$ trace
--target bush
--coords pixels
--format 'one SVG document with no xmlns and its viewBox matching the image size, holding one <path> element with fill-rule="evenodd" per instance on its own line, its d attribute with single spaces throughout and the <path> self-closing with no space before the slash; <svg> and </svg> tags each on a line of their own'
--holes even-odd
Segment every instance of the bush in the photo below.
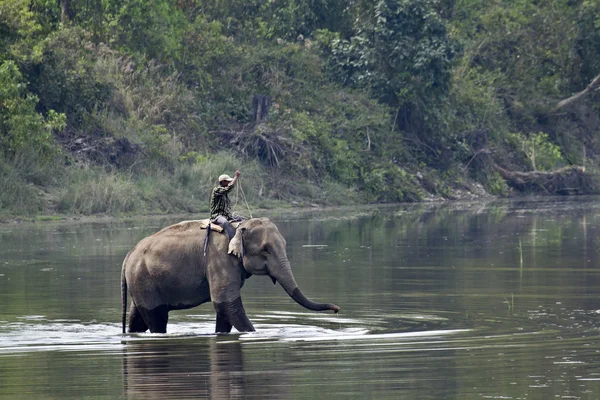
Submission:
<svg viewBox="0 0 600 400">
<path fill-rule="evenodd" d="M 529 162 L 532 170 L 546 171 L 558 168 L 564 165 L 565 161 L 560 151 L 560 147 L 550 141 L 548 135 L 542 132 L 532 134 L 527 137 L 520 133 L 509 134 L 507 138 L 512 147 L 524 155 Z"/>
<path fill-rule="evenodd" d="M 97 108 L 101 108 L 102 104 L 112 95 L 112 88 L 107 76 L 95 73 L 94 69 L 95 57 L 87 33 L 80 28 L 70 28 L 52 32 L 44 42 L 43 59 L 39 62 L 25 64 L 25 73 L 31 84 L 31 91 L 39 97 L 40 102 L 39 107 L 45 113 L 52 109 L 66 114 L 68 122 L 71 128 L 80 128 L 84 122 L 87 114 Z"/>
<path fill-rule="evenodd" d="M 13 157 L 19 152 L 25 149 L 31 149 L 37 151 L 40 157 L 48 159 L 55 155 L 57 151 L 54 138 L 52 134 L 53 130 L 62 130 L 65 125 L 65 116 L 50 110 L 47 118 L 36 111 L 37 97 L 27 92 L 20 72 L 16 64 L 12 61 L 5 61 L 0 64 L 0 133 L 0 147 L 8 157 Z"/>
<path fill-rule="evenodd" d="M 321 191 L 322 199 L 318 198 L 317 199 L 322 201 L 324 204 L 336 206 L 343 205 L 349 205 L 364 202 L 364 198 L 357 191 L 354 187 L 345 185 L 333 179 L 325 178 L 320 186 L 322 186 Z"/>
<path fill-rule="evenodd" d="M 423 191 L 414 177 L 403 169 L 393 164 L 380 164 L 370 171 L 363 173 L 363 186 L 366 191 L 370 201 L 381 202 L 413 202 L 421 200 L 424 196 Z"/>
<path fill-rule="evenodd" d="M 505 196 L 509 194 L 510 190 L 506 181 L 500 176 L 498 172 L 494 171 L 487 174 L 484 184 L 486 191 L 492 195 L 497 196 L 501 196 L 501 197 Z"/>
</svg>

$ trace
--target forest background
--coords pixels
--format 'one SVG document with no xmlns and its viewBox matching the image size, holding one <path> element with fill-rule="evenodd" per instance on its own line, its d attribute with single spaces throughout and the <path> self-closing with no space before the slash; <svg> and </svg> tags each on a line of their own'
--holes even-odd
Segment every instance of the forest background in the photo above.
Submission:
<svg viewBox="0 0 600 400">
<path fill-rule="evenodd" d="M 597 160 L 600 155 L 599 76 L 600 72 L 600 0 L 118 0 L 0 0 L 0 218 L 76 214 L 204 213 L 208 207 L 208 197 L 218 175 L 241 169 L 243 195 L 254 208 L 313 204 L 324 205 L 416 201 L 529 193 L 568 194 L 598 193 L 600 185 Z"/>
</svg>

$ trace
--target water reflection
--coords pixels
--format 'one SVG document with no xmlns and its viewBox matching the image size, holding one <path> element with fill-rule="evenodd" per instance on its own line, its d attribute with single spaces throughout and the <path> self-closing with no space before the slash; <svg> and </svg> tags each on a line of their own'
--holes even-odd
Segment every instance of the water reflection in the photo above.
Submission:
<svg viewBox="0 0 600 400">
<path fill-rule="evenodd" d="M 127 343 L 123 354 L 123 373 L 124 387 L 127 398 L 164 399 L 170 398 L 183 399 L 195 399 L 204 398 L 215 399 L 270 398 L 283 399 L 288 398 L 286 388 L 287 384 L 285 374 L 277 369 L 276 364 L 269 370 L 246 373 L 242 343 L 235 338 L 226 337 L 222 339 L 198 340 L 133 342 Z"/>
</svg>

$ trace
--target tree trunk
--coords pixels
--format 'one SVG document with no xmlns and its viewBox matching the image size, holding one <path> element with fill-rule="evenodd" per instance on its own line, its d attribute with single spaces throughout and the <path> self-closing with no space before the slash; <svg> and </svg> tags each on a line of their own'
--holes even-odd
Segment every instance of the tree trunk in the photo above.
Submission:
<svg viewBox="0 0 600 400">
<path fill-rule="evenodd" d="M 269 113 L 271 105 L 271 100 L 269 96 L 261 95 L 253 95 L 253 119 L 256 124 L 263 122 L 268 120 Z"/>
<path fill-rule="evenodd" d="M 70 5 L 70 0 L 60 0 L 61 14 L 61 22 L 64 24 L 69 23 L 73 17 Z"/>
</svg>

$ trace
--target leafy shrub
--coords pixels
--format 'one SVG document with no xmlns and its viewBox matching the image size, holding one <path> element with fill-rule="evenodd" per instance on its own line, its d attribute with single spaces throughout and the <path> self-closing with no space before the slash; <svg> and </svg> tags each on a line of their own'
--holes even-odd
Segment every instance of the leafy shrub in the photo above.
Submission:
<svg viewBox="0 0 600 400">
<path fill-rule="evenodd" d="M 431 0 L 382 0 L 377 2 L 365 18 L 357 19 L 355 27 L 357 35 L 348 40 L 332 41 L 332 54 L 338 67 L 348 77 L 344 80 L 362 88 L 370 89 L 375 96 L 395 108 L 423 97 L 446 92 L 449 83 L 451 62 L 455 52 L 454 45 L 448 35 L 445 23 L 436 9 L 436 2 Z"/>
<path fill-rule="evenodd" d="M 105 22 L 97 33 L 100 40 L 108 43 L 113 46 L 121 46 L 125 54 L 135 52 L 145 54 L 150 58 L 162 61 L 169 61 L 180 58 L 181 40 L 185 27 L 185 17 L 182 11 L 174 2 L 166 0 L 127 0 L 123 1 L 105 0 L 102 5 L 103 18 Z M 85 25 L 93 24 L 93 21 L 84 21 Z"/>
<path fill-rule="evenodd" d="M 489 194 L 496 196 L 504 196 L 508 195 L 510 190 L 506 181 L 500 176 L 498 172 L 494 171 L 487 174 L 484 186 Z"/>
<path fill-rule="evenodd" d="M 35 149 L 41 157 L 51 158 L 57 151 L 54 138 L 52 134 L 53 130 L 62 130 L 65 125 L 65 115 L 50 110 L 47 119 L 36 111 L 37 97 L 27 92 L 20 72 L 13 61 L 5 61 L 0 64 L 0 132 L 4 133 L 0 137 L 0 146 L 4 151 L 6 155 L 13 156 L 17 153 L 27 148 Z"/>
<path fill-rule="evenodd" d="M 519 133 L 507 135 L 509 139 L 516 148 L 526 156 L 530 163 L 532 170 L 548 171 L 564 165 L 565 162 L 561 152 L 560 147 L 550 141 L 549 137 L 546 133 L 540 132 L 526 137 Z"/>
<path fill-rule="evenodd" d="M 456 69 L 452 82 L 452 88 L 450 92 L 451 106 L 446 108 L 448 115 L 448 129 L 450 135 L 454 134 L 455 139 L 468 141 L 473 133 L 483 131 L 488 132 L 491 140 L 495 140 L 502 134 L 501 130 L 509 124 L 502 102 L 498 97 L 497 87 L 503 84 L 504 76 L 497 71 L 491 72 L 475 67 L 469 67 L 464 59 L 462 64 Z"/>
<path fill-rule="evenodd" d="M 26 71 L 27 78 L 31 83 L 30 90 L 39 97 L 41 111 L 46 112 L 51 109 L 66 114 L 69 125 L 73 128 L 81 128 L 87 114 L 96 108 L 101 108 L 102 104 L 111 96 L 112 87 L 106 76 L 94 72 L 95 58 L 87 32 L 78 28 L 68 28 L 51 33 L 44 42 L 43 55 L 41 62 L 27 64 Z"/>
<path fill-rule="evenodd" d="M 37 21 L 37 15 L 31 8 L 30 0 L 5 0 L 0 3 L 0 62 L 4 61 L 11 58 L 16 61 L 23 62 L 39 61 L 41 58 L 41 51 L 43 42 L 39 40 L 40 33 L 42 35 L 43 28 Z"/>
<path fill-rule="evenodd" d="M 321 184 L 321 189 L 322 199 L 316 198 L 327 205 L 349 205 L 364 202 L 362 197 L 353 186 L 347 186 L 335 180 L 326 177 Z"/>
<path fill-rule="evenodd" d="M 247 0 L 227 0 L 223 1 L 201 0 L 196 3 L 208 18 L 227 22 L 225 34 L 236 37 L 240 40 L 272 39 L 277 38 L 293 41 L 301 34 L 307 37 L 320 28 L 347 31 L 351 24 L 352 16 L 338 0 L 311 0 L 307 1 L 295 0 L 275 1 Z"/>
<path fill-rule="evenodd" d="M 363 184 L 371 201 L 384 202 L 412 202 L 421 200 L 424 194 L 420 188 L 414 177 L 398 166 L 391 164 L 379 164 L 370 171 L 365 171 L 363 175 Z"/>
</svg>

